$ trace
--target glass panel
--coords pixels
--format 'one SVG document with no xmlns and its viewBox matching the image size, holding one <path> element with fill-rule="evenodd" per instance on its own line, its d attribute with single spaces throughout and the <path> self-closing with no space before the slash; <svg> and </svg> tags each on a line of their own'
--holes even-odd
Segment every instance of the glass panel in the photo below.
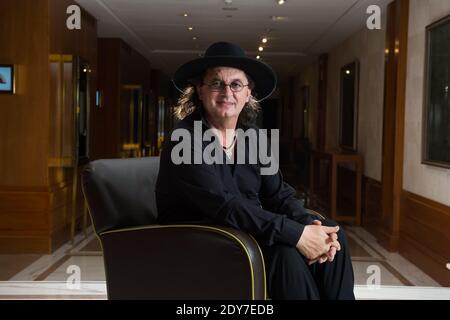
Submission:
<svg viewBox="0 0 450 320">
<path fill-rule="evenodd" d="M 123 151 L 122 156 L 127 157 L 138 157 L 142 155 L 143 135 L 143 114 L 142 105 L 143 107 L 142 98 L 142 88 L 138 85 L 126 85 L 122 87 L 121 98 L 121 138 Z"/>
<path fill-rule="evenodd" d="M 358 67 L 356 61 L 345 66 L 341 70 L 341 86 L 340 131 L 340 146 L 344 149 L 356 151 L 357 119 L 357 109 L 358 87 Z"/>
<path fill-rule="evenodd" d="M 428 55 L 427 76 L 428 82 L 426 86 L 427 90 L 425 107 L 426 111 L 425 117 L 426 121 L 425 144 L 425 162 L 434 163 L 438 165 L 450 166 L 450 101 L 449 97 L 450 75 L 450 18 L 444 20 L 429 28 L 428 33 Z"/>
<path fill-rule="evenodd" d="M 78 99 L 78 107 L 77 111 L 78 115 L 78 155 L 79 159 L 83 158 L 88 156 L 87 148 L 88 130 L 87 119 L 88 121 L 88 79 L 89 67 L 85 62 L 80 62 L 79 64 L 78 93 L 77 91 Z"/>
</svg>

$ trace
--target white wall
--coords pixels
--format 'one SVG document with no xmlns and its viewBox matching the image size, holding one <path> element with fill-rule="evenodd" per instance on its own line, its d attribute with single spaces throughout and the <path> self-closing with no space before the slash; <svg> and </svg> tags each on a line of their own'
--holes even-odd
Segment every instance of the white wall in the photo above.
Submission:
<svg viewBox="0 0 450 320">
<path fill-rule="evenodd" d="M 359 60 L 359 95 L 358 118 L 358 130 L 357 151 L 364 157 L 364 175 L 381 182 L 382 162 L 383 111 L 384 87 L 384 61 L 385 39 L 385 16 L 382 16 L 382 28 L 378 30 L 371 30 L 364 28 L 329 52 L 328 63 L 327 126 L 326 149 L 337 149 L 339 145 L 339 119 L 340 89 L 340 69 L 345 65 L 355 60 Z"/>
<path fill-rule="evenodd" d="M 408 191 L 450 206 L 450 169 L 447 169 L 421 164 L 421 148 L 423 97 L 424 94 L 423 89 L 425 74 L 424 68 L 425 54 L 425 44 L 426 38 L 425 30 L 426 26 L 450 14 L 450 0 L 410 0 L 410 6 L 409 19 L 407 73 L 406 88 L 405 115 L 404 171 L 403 188 Z"/>
</svg>

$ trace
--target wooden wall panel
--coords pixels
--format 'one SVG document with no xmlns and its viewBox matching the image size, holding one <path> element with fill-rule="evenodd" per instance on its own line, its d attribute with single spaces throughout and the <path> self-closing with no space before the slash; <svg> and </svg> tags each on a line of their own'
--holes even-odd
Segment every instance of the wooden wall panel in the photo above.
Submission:
<svg viewBox="0 0 450 320">
<path fill-rule="evenodd" d="M 123 41 L 120 40 L 120 64 L 121 68 L 120 72 L 121 84 L 125 85 L 128 84 L 136 84 L 141 85 L 144 91 L 150 89 L 151 66 L 149 61 L 137 51 L 133 49 L 127 44 Z"/>
<path fill-rule="evenodd" d="M 91 160 L 106 158 L 116 158 L 120 152 L 119 139 L 119 119 L 120 83 L 120 74 L 119 70 L 120 60 L 120 39 L 108 39 L 100 38 L 98 41 L 98 68 L 99 72 L 98 87 L 102 94 L 102 107 L 99 109 L 93 109 L 91 113 L 91 123 L 96 125 L 92 128 L 91 151 Z"/>
<path fill-rule="evenodd" d="M 1 0 L 0 5 L 1 18 L 0 39 L 2 46 L 0 53 L 0 61 L 16 65 L 16 95 L 0 95 L 0 253 L 47 252 L 49 245 L 49 222 L 48 217 L 49 199 L 46 186 L 48 182 L 47 172 L 48 132 L 49 115 L 48 108 L 49 101 L 48 34 L 48 0 Z"/>
<path fill-rule="evenodd" d="M 375 221 L 370 227 L 378 238 L 381 244 L 391 251 L 398 251 L 401 208 L 401 198 L 403 179 L 404 120 L 407 48 L 409 9 L 409 0 L 397 0 L 390 3 L 387 10 L 385 67 L 383 130 L 382 183 L 382 216 L 373 217 Z"/>
<path fill-rule="evenodd" d="M 47 0 L 1 0 L 0 5 L 1 18 L 0 37 L 1 48 L 0 53 L 0 62 L 14 64 L 16 68 L 16 94 L 12 95 L 6 94 L 0 94 L 0 187 L 9 186 L 45 186 L 47 182 L 47 174 L 46 165 L 47 161 L 48 127 L 49 118 L 48 113 L 48 80 L 49 76 L 48 61 L 48 13 Z"/>
<path fill-rule="evenodd" d="M 50 223 L 48 215 L 48 211 L 50 206 L 50 200 L 48 192 L 44 191 L 27 191 L 23 192 L 17 191 L 8 191 L 4 190 L 0 192 L 0 253 L 37 253 L 48 252 L 49 242 L 49 229 Z"/>
<path fill-rule="evenodd" d="M 400 243 L 399 252 L 436 280 L 443 286 L 450 286 L 450 273 L 446 268 L 446 264 L 450 262 L 450 221 L 450 207 L 409 192 L 403 190 L 402 199 L 402 211 L 400 229 Z"/>
<path fill-rule="evenodd" d="M 95 18 L 82 8 L 81 17 L 81 29 L 77 30 L 69 30 L 66 26 L 66 20 L 69 15 L 66 12 L 67 7 L 73 4 L 78 4 L 74 1 L 68 0 L 49 0 L 50 32 L 50 53 L 70 54 L 83 57 L 85 59 L 94 67 L 92 72 L 96 72 L 97 58 L 97 23 Z"/>
<path fill-rule="evenodd" d="M 70 156 L 72 149 L 73 118 L 71 113 L 50 110 L 50 95 L 57 100 L 59 93 L 55 93 L 55 83 L 50 82 L 50 54 L 78 55 L 89 61 L 91 68 L 91 106 L 94 101 L 96 85 L 97 43 L 95 19 L 84 11 L 82 13 L 82 30 L 67 30 L 66 25 L 66 7 L 76 2 L 65 0 L 1 0 L 0 5 L 1 18 L 0 41 L 3 45 L 0 51 L 0 61 L 16 65 L 16 95 L 0 95 L 0 252 L 17 253 L 48 253 L 63 241 L 68 239 L 68 209 L 72 207 L 70 193 L 73 169 L 51 161 L 50 137 L 57 137 L 53 144 L 61 146 L 62 154 Z M 67 95 L 64 105 L 70 104 L 71 88 L 65 88 Z M 63 132 L 61 127 L 50 125 L 52 119 L 57 123 L 63 124 L 67 130 Z M 54 229 L 63 230 L 56 235 Z"/>
</svg>

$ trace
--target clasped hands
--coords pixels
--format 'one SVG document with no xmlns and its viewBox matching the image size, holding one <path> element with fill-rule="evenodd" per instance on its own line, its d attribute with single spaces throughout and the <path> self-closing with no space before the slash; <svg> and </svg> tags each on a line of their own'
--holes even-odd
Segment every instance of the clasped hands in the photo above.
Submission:
<svg viewBox="0 0 450 320">
<path fill-rule="evenodd" d="M 316 262 L 323 263 L 327 261 L 333 262 L 336 252 L 341 250 L 337 233 L 339 230 L 339 226 L 332 227 L 322 226 L 321 220 L 315 220 L 309 225 L 305 226 L 302 234 L 296 246 L 300 253 L 308 259 L 308 264 L 310 265 Z"/>
</svg>

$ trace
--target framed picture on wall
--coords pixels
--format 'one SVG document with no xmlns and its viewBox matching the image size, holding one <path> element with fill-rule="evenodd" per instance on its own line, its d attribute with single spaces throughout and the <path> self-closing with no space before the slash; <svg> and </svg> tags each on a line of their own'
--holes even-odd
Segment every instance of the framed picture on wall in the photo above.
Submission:
<svg viewBox="0 0 450 320">
<path fill-rule="evenodd" d="M 14 81 L 14 66 L 12 65 L 0 64 L 0 93 L 14 94 L 14 88 L 15 90 Z"/>
<path fill-rule="evenodd" d="M 340 128 L 339 137 L 340 147 L 344 150 L 353 152 L 357 152 L 358 108 L 359 86 L 359 65 L 358 61 L 354 61 L 342 67 L 340 73 Z"/>
<path fill-rule="evenodd" d="M 426 42 L 424 94 L 422 144 L 422 163 L 449 168 L 450 168 L 450 61 L 450 15 L 426 27 Z"/>
</svg>

